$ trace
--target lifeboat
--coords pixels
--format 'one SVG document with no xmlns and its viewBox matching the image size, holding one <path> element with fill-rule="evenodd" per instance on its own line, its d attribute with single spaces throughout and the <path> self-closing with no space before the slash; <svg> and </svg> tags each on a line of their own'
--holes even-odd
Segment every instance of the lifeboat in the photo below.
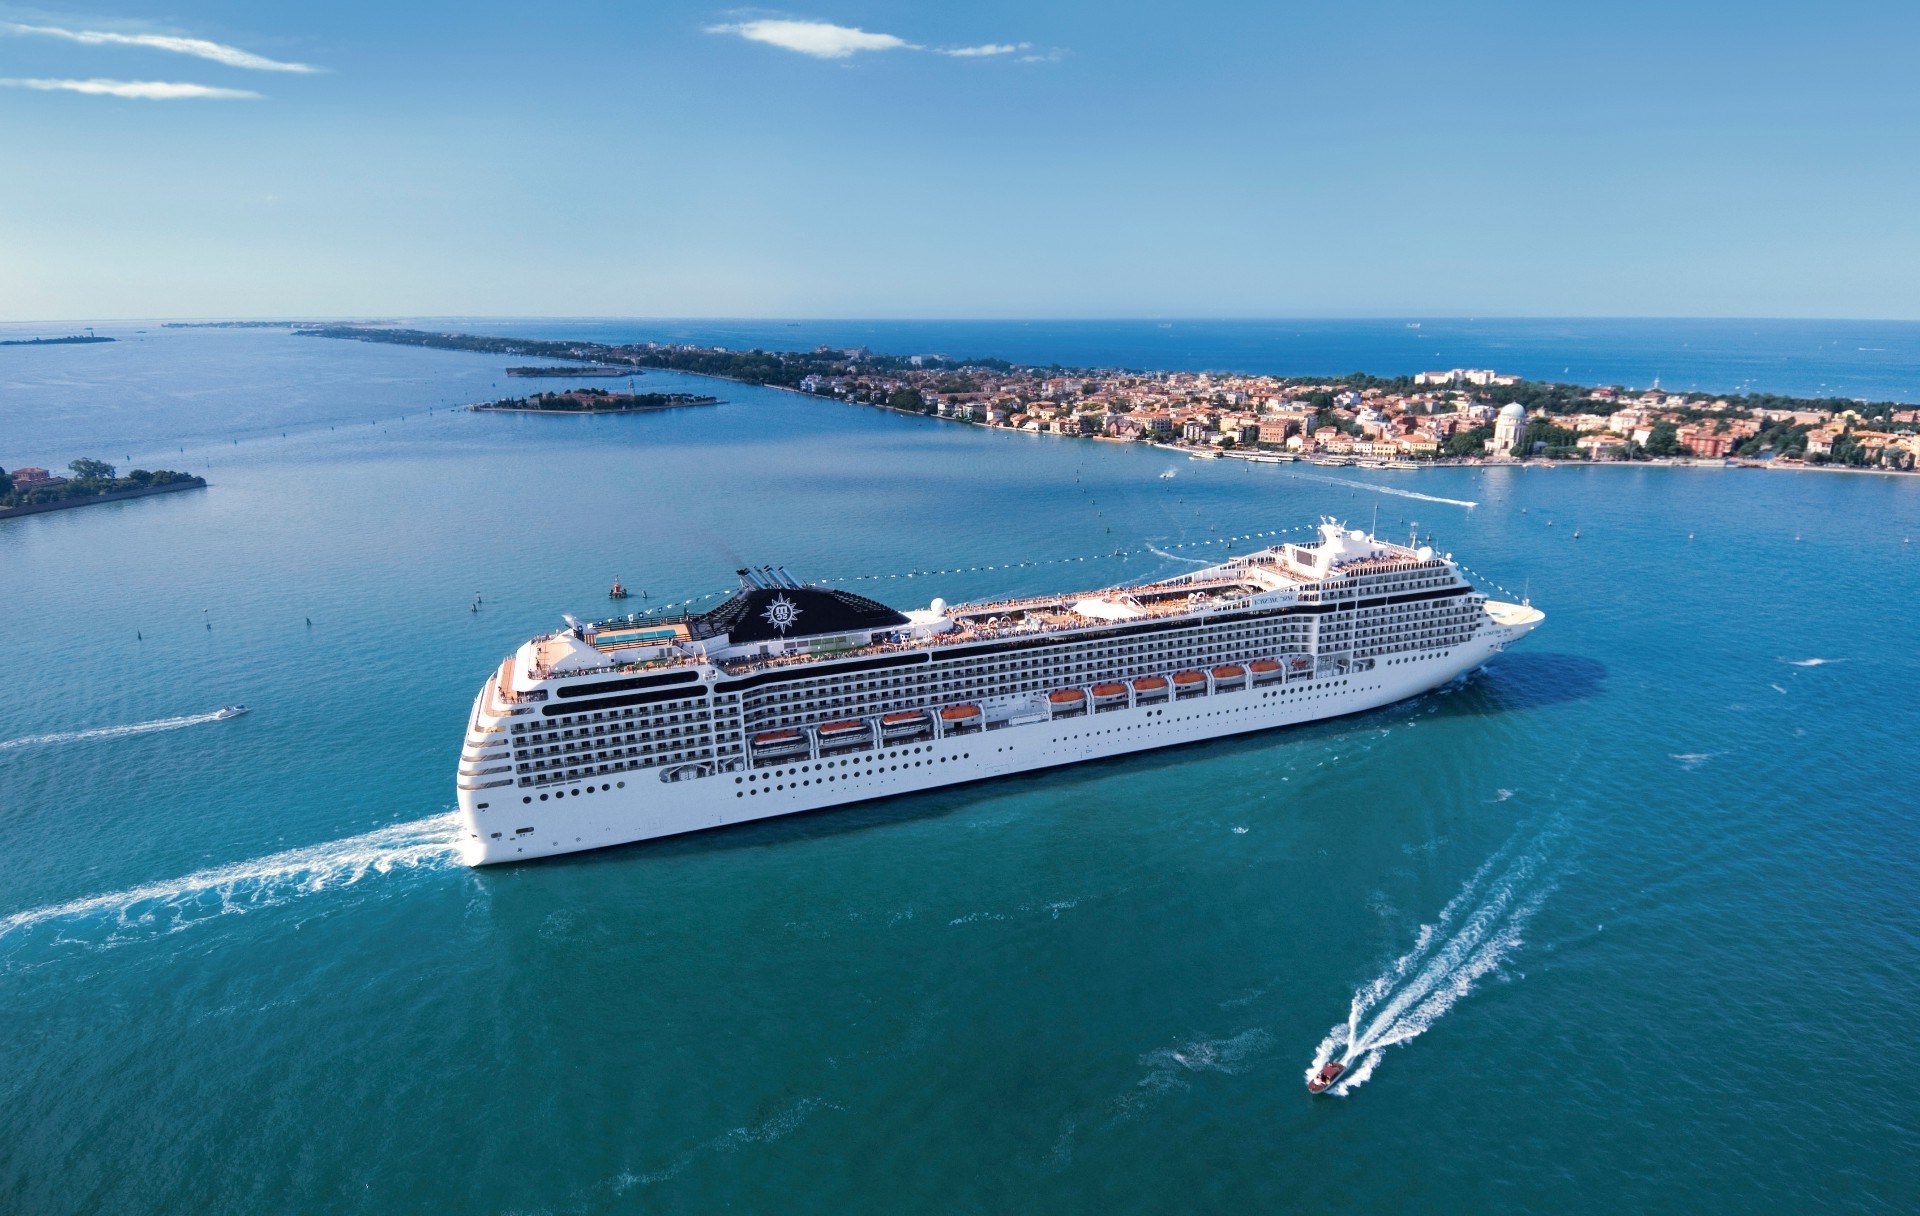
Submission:
<svg viewBox="0 0 1920 1216">
<path fill-rule="evenodd" d="M 1246 669 L 1238 665 L 1221 665 L 1213 668 L 1211 673 L 1213 678 L 1216 691 L 1232 691 L 1244 688 L 1247 674 Z"/>
<path fill-rule="evenodd" d="M 1331 1061 L 1316 1073 L 1306 1086 L 1310 1094 L 1320 1094 L 1327 1090 L 1347 1068 L 1346 1063 L 1339 1061 Z"/>
<path fill-rule="evenodd" d="M 825 724 L 818 728 L 818 737 L 823 748 L 868 743 L 870 739 L 870 732 L 866 722 L 859 720 L 844 720 Z"/>
<path fill-rule="evenodd" d="M 939 714 L 945 733 L 962 733 L 981 729 L 983 719 L 980 708 L 976 705 L 962 704 L 942 708 Z"/>
<path fill-rule="evenodd" d="M 1091 690 L 1096 712 L 1125 708 L 1127 703 L 1127 689 L 1124 684 L 1115 682 L 1096 684 Z"/>
<path fill-rule="evenodd" d="M 1206 695 L 1206 678 L 1203 673 L 1196 671 L 1184 671 L 1175 674 L 1173 678 L 1174 694 L 1177 700 Z"/>
<path fill-rule="evenodd" d="M 899 711 L 883 715 L 880 720 L 883 737 L 890 739 L 901 739 L 913 737 L 927 732 L 931 725 L 928 715 L 923 711 Z"/>
<path fill-rule="evenodd" d="M 774 758 L 803 753 L 807 750 L 806 740 L 799 731 L 792 729 L 781 729 L 756 734 L 751 741 L 755 758 Z"/>
<path fill-rule="evenodd" d="M 1168 681 L 1162 676 L 1148 676 L 1135 679 L 1133 683 L 1137 703 L 1149 703 L 1165 700 L 1168 694 Z"/>
<path fill-rule="evenodd" d="M 1049 707 L 1054 716 L 1072 716 L 1086 711 L 1086 693 L 1079 689 L 1059 689 L 1048 693 Z"/>
<path fill-rule="evenodd" d="M 1250 664 L 1252 682 L 1257 686 L 1284 678 L 1284 670 L 1282 664 L 1272 659 L 1259 659 Z"/>
</svg>

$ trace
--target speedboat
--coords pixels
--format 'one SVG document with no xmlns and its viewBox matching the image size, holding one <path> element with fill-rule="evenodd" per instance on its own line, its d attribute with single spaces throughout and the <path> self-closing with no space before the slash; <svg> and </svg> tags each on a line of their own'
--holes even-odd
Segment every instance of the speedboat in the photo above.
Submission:
<svg viewBox="0 0 1920 1216">
<path fill-rule="evenodd" d="M 1330 1061 L 1307 1083 L 1309 1093 L 1318 1094 L 1327 1090 L 1348 1067 L 1344 1061 Z"/>
<path fill-rule="evenodd" d="M 220 708 L 214 715 L 215 720 L 222 720 L 240 716 L 248 712 L 248 707 L 244 705 L 228 705 Z"/>
</svg>

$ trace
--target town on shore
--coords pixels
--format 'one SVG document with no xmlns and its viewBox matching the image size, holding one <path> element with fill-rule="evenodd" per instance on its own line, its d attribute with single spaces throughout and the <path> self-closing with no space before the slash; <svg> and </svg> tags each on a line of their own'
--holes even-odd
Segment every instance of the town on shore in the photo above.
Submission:
<svg viewBox="0 0 1920 1216">
<path fill-rule="evenodd" d="M 293 325 L 295 332 L 315 336 L 547 358 L 606 367 L 687 372 L 1019 431 L 1163 444 L 1196 452 L 1417 467 L 1421 464 L 1548 461 L 1702 460 L 1790 468 L 1821 466 L 1911 472 L 1920 460 L 1920 409 L 1901 403 L 1576 386 L 1465 368 L 1386 378 L 1359 373 L 1337 378 L 1038 367 L 999 360 L 879 354 L 862 347 L 785 352 L 649 342 L 621 344 L 434 333 L 382 325 Z"/>
</svg>

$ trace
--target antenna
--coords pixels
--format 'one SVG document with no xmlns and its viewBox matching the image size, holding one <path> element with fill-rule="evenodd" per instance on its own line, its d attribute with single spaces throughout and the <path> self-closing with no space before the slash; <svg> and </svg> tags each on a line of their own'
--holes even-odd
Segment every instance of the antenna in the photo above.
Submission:
<svg viewBox="0 0 1920 1216">
<path fill-rule="evenodd" d="M 1378 515 L 1378 504 L 1376 500 L 1373 509 L 1373 517 L 1369 532 L 1369 541 L 1373 541 L 1376 539 Z"/>
</svg>

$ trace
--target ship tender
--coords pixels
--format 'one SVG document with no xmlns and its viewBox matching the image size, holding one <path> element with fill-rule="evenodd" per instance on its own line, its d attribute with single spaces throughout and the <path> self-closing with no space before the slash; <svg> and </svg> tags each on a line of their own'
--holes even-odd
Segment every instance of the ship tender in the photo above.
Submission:
<svg viewBox="0 0 1920 1216">
<path fill-rule="evenodd" d="M 1282 544 L 1162 581 L 1097 592 L 949 605 L 942 601 L 905 613 L 845 590 L 802 584 L 776 567 L 740 571 L 741 589 L 713 611 L 669 619 L 636 616 L 569 627 L 524 643 L 486 680 L 472 708 L 456 778 L 465 859 L 476 866 L 590 849 L 1368 710 L 1432 689 L 1468 671 L 1531 630 L 1544 616 L 1533 607 L 1489 601 L 1464 579 L 1450 555 L 1386 542 L 1327 520 L 1312 544 Z"/>
</svg>

